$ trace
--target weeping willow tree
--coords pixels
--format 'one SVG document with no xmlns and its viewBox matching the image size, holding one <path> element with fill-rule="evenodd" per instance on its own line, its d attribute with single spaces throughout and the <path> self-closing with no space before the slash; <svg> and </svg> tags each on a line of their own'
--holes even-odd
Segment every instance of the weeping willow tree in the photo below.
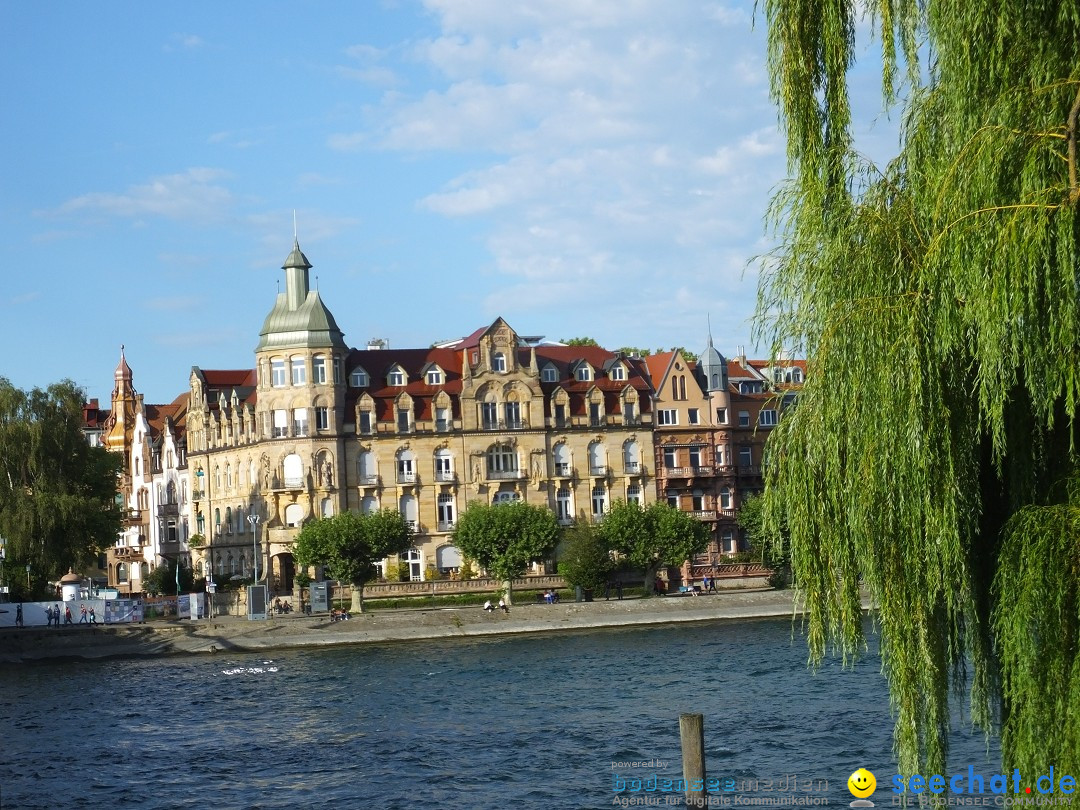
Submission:
<svg viewBox="0 0 1080 810">
<path fill-rule="evenodd" d="M 816 661 L 834 644 L 846 657 L 863 648 L 859 586 L 867 588 L 879 608 L 882 660 L 895 716 L 894 744 L 902 774 L 945 772 L 950 694 L 969 688 L 973 719 L 1001 732 L 1004 764 L 1025 774 L 1080 772 L 1080 597 L 1080 503 L 1076 445 L 1080 360 L 1078 340 L 1080 1 L 874 0 L 765 0 L 772 88 L 788 140 L 790 180 L 774 200 L 771 215 L 780 247 L 767 259 L 759 294 L 759 336 L 811 358 L 804 393 L 770 438 L 765 501 L 766 526 L 786 525 L 795 577 L 807 600 L 809 645 Z M 872 166 L 853 151 L 849 86 L 858 15 L 868 7 L 882 44 L 883 96 L 902 115 L 903 135 L 896 158 L 886 166 Z"/>
</svg>

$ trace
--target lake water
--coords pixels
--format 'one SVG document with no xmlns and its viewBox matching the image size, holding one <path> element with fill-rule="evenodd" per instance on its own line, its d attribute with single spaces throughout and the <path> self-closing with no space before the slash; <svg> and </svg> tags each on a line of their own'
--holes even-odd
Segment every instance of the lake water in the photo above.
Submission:
<svg viewBox="0 0 1080 810">
<path fill-rule="evenodd" d="M 831 660 L 816 675 L 806 669 L 806 643 L 787 620 L 684 625 L 478 640 L 452 640 L 291 652 L 39 665 L 0 668 L 0 808 L 108 807 L 171 808 L 594 808 L 611 807 L 616 796 L 667 800 L 658 779 L 681 777 L 679 713 L 703 713 L 708 776 L 736 780 L 727 797 L 813 796 L 836 806 L 848 806 L 847 776 L 864 766 L 878 777 L 877 807 L 891 805 L 888 783 L 895 771 L 886 687 L 873 653 L 847 671 Z M 998 754 L 957 718 L 949 767 L 997 772 Z M 614 793 L 619 780 L 642 779 L 640 792 Z"/>
</svg>

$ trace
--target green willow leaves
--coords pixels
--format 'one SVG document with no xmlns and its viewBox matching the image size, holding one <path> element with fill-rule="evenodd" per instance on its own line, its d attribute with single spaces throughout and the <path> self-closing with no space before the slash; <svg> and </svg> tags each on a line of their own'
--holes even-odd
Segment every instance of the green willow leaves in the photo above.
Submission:
<svg viewBox="0 0 1080 810">
<path fill-rule="evenodd" d="M 769 440 L 764 520 L 776 538 L 786 524 L 796 580 L 808 599 L 811 655 L 818 660 L 831 642 L 852 655 L 863 646 L 859 586 L 867 588 L 880 608 L 883 665 L 895 713 L 895 744 L 902 773 L 944 772 L 950 690 L 970 681 L 973 718 L 989 726 L 1002 700 L 1003 752 L 1008 767 L 1077 769 L 1077 736 L 1064 712 L 1080 705 L 1080 659 L 1075 655 L 1077 524 L 1061 518 L 1076 471 L 1075 440 L 1080 360 L 1078 297 L 1077 113 L 1080 109 L 1080 2 L 870 2 L 884 44 L 883 82 L 887 104 L 894 100 L 900 63 L 906 66 L 903 139 L 898 156 L 886 167 L 867 166 L 852 150 L 847 72 L 854 60 L 858 4 L 833 0 L 766 0 L 772 87 L 786 132 L 792 178 L 776 197 L 770 215 L 781 245 L 767 260 L 759 295 L 759 329 L 774 347 L 804 351 L 811 360 L 804 392 Z M 922 74 L 916 59 L 930 55 Z M 1051 576 L 1058 565 L 1073 573 Z"/>
</svg>

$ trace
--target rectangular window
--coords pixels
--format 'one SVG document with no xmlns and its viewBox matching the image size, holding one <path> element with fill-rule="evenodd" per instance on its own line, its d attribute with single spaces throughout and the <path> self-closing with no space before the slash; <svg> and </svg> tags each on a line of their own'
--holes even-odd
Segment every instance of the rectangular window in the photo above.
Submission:
<svg viewBox="0 0 1080 810">
<path fill-rule="evenodd" d="M 316 429 L 324 431 L 329 429 L 329 417 L 328 408 L 324 407 L 315 407 L 315 417 Z"/>
<path fill-rule="evenodd" d="M 313 382 L 317 384 L 326 384 L 326 359 L 323 355 L 318 355 L 313 358 Z"/>
<path fill-rule="evenodd" d="M 679 497 L 677 492 L 673 490 L 668 490 L 666 493 L 666 499 L 669 506 L 678 510 L 679 506 Z"/>
<path fill-rule="evenodd" d="M 393 386 L 405 386 L 405 374 L 399 369 L 395 369 L 388 374 L 388 385 Z"/>
<path fill-rule="evenodd" d="M 590 425 L 593 427 L 601 426 L 602 422 L 601 417 L 601 407 L 600 403 L 590 403 L 589 407 L 590 419 Z"/>
<path fill-rule="evenodd" d="M 748 411 L 739 411 L 739 427 L 750 427 L 750 415 Z"/>
<path fill-rule="evenodd" d="M 688 411 L 688 423 L 691 425 L 699 425 L 699 409 L 695 408 L 689 408 Z"/>
<path fill-rule="evenodd" d="M 342 376 L 341 371 L 341 359 L 338 357 L 333 357 L 333 381 L 335 385 L 340 385 Z"/>
<path fill-rule="evenodd" d="M 689 449 L 689 454 L 690 466 L 694 468 L 698 468 L 702 466 L 703 453 L 701 446 L 694 446 Z"/>
<path fill-rule="evenodd" d="M 362 370 L 354 370 L 350 376 L 350 385 L 353 387 L 367 387 L 368 383 L 368 377 L 366 372 Z"/>
<path fill-rule="evenodd" d="M 429 385 L 433 386 L 442 384 L 442 374 L 440 370 L 436 369 L 432 369 L 427 372 L 426 378 L 428 386 Z"/>
<path fill-rule="evenodd" d="M 558 371 L 553 367 L 547 366 L 543 369 L 542 378 L 543 382 L 558 382 Z"/>
<path fill-rule="evenodd" d="M 722 425 L 727 423 L 727 408 L 716 408 L 716 417 L 717 423 Z"/>
<path fill-rule="evenodd" d="M 632 485 L 627 488 L 627 501 L 641 505 L 642 503 L 641 490 L 638 485 Z"/>
<path fill-rule="evenodd" d="M 498 428 L 498 407 L 497 403 L 491 402 L 483 402 L 481 406 L 482 427 L 486 430 L 493 430 Z"/>
<path fill-rule="evenodd" d="M 407 409 L 397 409 L 397 425 L 398 431 L 403 433 L 410 432 L 410 428 L 411 424 L 410 419 L 410 411 Z"/>
<path fill-rule="evenodd" d="M 668 469 L 672 469 L 677 467 L 677 449 L 668 447 L 664 449 L 664 467 Z"/>
<path fill-rule="evenodd" d="M 637 421 L 635 409 L 635 404 L 631 402 L 623 402 L 623 425 L 636 425 Z"/>
<path fill-rule="evenodd" d="M 359 425 L 359 432 L 362 434 L 370 434 L 372 431 L 372 418 L 371 411 L 360 411 L 359 416 L 360 420 Z"/>
<path fill-rule="evenodd" d="M 516 402 L 506 402 L 505 407 L 506 425 L 508 429 L 520 429 L 522 425 L 520 413 L 520 403 Z"/>
<path fill-rule="evenodd" d="M 303 357 L 295 357 L 291 359 L 292 385 L 297 386 L 306 384 L 306 365 Z"/>
<path fill-rule="evenodd" d="M 625 370 L 622 365 L 617 364 L 610 369 L 610 379 L 617 381 L 622 381 L 626 379 Z"/>
<path fill-rule="evenodd" d="M 294 427 L 294 436 L 301 437 L 308 435 L 308 419 L 307 410 L 302 408 L 294 409 L 293 415 Z"/>
<path fill-rule="evenodd" d="M 555 404 L 554 409 L 555 427 L 563 427 L 568 426 L 568 422 L 566 418 L 566 409 L 564 404 Z"/>
<path fill-rule="evenodd" d="M 671 426 L 678 425 L 678 411 L 674 409 L 662 409 L 657 412 L 658 419 L 657 421 L 658 425 L 669 425 Z"/>
<path fill-rule="evenodd" d="M 438 496 L 438 528 L 442 531 L 448 531 L 454 527 L 454 495 L 445 493 Z"/>
<path fill-rule="evenodd" d="M 748 446 L 742 446 L 739 451 L 739 465 L 745 467 L 752 466 L 752 448 Z"/>
<path fill-rule="evenodd" d="M 287 411 L 283 409 L 278 409 L 273 411 L 273 425 L 272 436 L 275 438 L 286 437 L 288 434 L 288 418 Z"/>
<path fill-rule="evenodd" d="M 759 425 L 767 427 L 775 426 L 777 423 L 777 412 L 773 409 L 762 409 L 759 414 Z"/>
<path fill-rule="evenodd" d="M 271 360 L 271 385 L 274 387 L 284 387 L 286 384 L 286 367 L 284 359 L 276 358 Z"/>
<path fill-rule="evenodd" d="M 436 431 L 443 432 L 450 430 L 450 408 L 436 408 Z"/>
</svg>

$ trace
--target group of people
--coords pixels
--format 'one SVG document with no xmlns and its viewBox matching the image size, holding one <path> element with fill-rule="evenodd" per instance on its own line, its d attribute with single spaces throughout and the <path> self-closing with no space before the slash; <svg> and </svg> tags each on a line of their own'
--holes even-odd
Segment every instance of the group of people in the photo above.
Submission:
<svg viewBox="0 0 1080 810">
<path fill-rule="evenodd" d="M 538 600 L 549 604 L 553 604 L 559 602 L 559 595 L 555 589 L 546 589 L 542 594 L 538 594 Z"/>
<path fill-rule="evenodd" d="M 715 578 L 707 575 L 703 579 L 703 590 L 707 592 L 717 592 Z"/>
<path fill-rule="evenodd" d="M 509 607 L 504 598 L 500 598 L 498 605 L 498 609 L 505 613 L 509 613 Z M 494 612 L 496 608 L 495 607 L 490 600 L 486 600 L 484 604 L 484 610 L 487 612 Z"/>
<path fill-rule="evenodd" d="M 53 626 L 60 627 L 62 617 L 64 625 L 74 624 L 71 607 L 66 605 L 62 610 L 58 603 L 46 608 L 47 626 Z M 80 608 L 80 616 L 79 623 L 97 624 L 95 607 L 82 604 Z M 15 626 L 24 626 L 22 604 L 17 606 Z"/>
<path fill-rule="evenodd" d="M 274 604 L 274 612 L 279 615 L 291 613 L 293 609 L 290 601 L 284 601 L 279 598 L 276 598 Z"/>
</svg>

